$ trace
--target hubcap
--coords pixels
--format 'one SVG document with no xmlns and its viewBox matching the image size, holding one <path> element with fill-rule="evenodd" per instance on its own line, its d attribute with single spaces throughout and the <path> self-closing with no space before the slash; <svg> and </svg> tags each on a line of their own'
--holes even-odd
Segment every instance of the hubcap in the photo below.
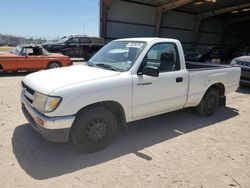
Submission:
<svg viewBox="0 0 250 188">
<path fill-rule="evenodd" d="M 104 120 L 96 119 L 97 120 L 93 120 L 88 126 L 87 129 L 86 134 L 88 138 L 91 142 L 96 142 L 102 139 L 104 139 L 102 138 L 106 135 L 107 129 L 107 124 Z"/>
<path fill-rule="evenodd" d="M 60 66 L 56 63 L 52 63 L 50 66 L 50 69 L 57 68 Z"/>
</svg>

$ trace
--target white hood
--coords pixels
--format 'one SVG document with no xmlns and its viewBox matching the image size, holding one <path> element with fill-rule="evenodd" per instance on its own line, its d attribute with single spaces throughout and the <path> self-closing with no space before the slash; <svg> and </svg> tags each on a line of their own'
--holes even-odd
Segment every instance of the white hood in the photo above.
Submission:
<svg viewBox="0 0 250 188">
<path fill-rule="evenodd" d="M 250 62 L 250 56 L 243 56 L 235 58 L 235 60 L 239 61 Z"/>
<path fill-rule="evenodd" d="M 109 70 L 82 65 L 78 65 L 80 66 L 74 66 L 59 68 L 48 70 L 40 71 L 26 76 L 23 81 L 27 86 L 35 90 L 44 94 L 48 94 L 54 90 L 63 87 L 73 84 L 100 79 L 113 76 L 120 74 L 120 72 L 117 72 Z"/>
</svg>

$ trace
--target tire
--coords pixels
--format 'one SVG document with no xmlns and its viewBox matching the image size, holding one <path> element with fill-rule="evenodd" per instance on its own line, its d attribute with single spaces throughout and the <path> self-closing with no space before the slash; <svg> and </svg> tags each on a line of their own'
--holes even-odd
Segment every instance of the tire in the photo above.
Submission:
<svg viewBox="0 0 250 188">
<path fill-rule="evenodd" d="M 205 94 L 202 99 L 198 106 L 196 107 L 196 111 L 197 111 L 199 115 L 206 117 L 213 115 L 216 111 L 219 105 L 219 94 L 217 90 L 213 88 L 210 88 Z"/>
<path fill-rule="evenodd" d="M 61 63 L 57 62 L 50 62 L 47 67 L 47 69 L 52 69 L 61 67 Z"/>
<path fill-rule="evenodd" d="M 94 107 L 90 109 L 89 109 L 78 114 L 75 121 L 71 131 L 71 139 L 76 148 L 83 151 L 91 152 L 95 152 L 103 149 L 108 145 L 110 144 L 114 136 L 117 131 L 117 120 L 114 114 L 107 109 L 103 107 Z"/>
</svg>

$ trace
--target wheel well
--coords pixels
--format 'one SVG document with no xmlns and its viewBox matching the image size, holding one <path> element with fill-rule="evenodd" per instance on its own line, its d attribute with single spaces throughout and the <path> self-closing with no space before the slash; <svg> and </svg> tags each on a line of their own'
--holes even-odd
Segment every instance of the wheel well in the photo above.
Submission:
<svg viewBox="0 0 250 188">
<path fill-rule="evenodd" d="M 225 90 L 225 86 L 221 83 L 217 83 L 212 85 L 207 89 L 206 93 L 210 88 L 216 89 L 214 90 L 218 91 L 219 95 L 219 106 L 224 107 L 226 106 L 226 101 Z"/>
<path fill-rule="evenodd" d="M 126 119 L 124 110 L 121 104 L 117 102 L 113 101 L 105 101 L 101 102 L 95 103 L 84 107 L 78 111 L 76 115 L 85 111 L 91 108 L 98 106 L 104 107 L 108 109 L 116 116 L 119 126 L 118 128 L 121 129 L 126 130 Z"/>
<path fill-rule="evenodd" d="M 218 83 L 214 84 L 207 89 L 213 88 L 216 89 L 219 93 L 220 96 L 224 96 L 225 94 L 225 86 L 221 83 Z"/>
</svg>

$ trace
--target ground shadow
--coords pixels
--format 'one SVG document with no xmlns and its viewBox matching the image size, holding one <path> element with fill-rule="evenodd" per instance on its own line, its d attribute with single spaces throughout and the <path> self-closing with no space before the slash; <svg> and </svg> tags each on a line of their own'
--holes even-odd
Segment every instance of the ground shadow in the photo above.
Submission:
<svg viewBox="0 0 250 188">
<path fill-rule="evenodd" d="M 14 131 L 12 140 L 13 150 L 18 162 L 25 172 L 34 178 L 39 180 L 51 178 L 69 173 L 105 162 L 127 154 L 133 153 L 137 156 L 149 161 L 153 158 L 138 151 L 143 149 L 192 131 L 220 122 L 238 115 L 238 111 L 232 108 L 225 107 L 227 108 L 221 108 L 214 116 L 207 118 L 201 117 L 195 114 L 192 109 L 187 109 L 175 112 L 165 114 L 131 123 L 128 125 L 128 132 L 124 133 L 119 133 L 111 145 L 99 152 L 90 154 L 77 151 L 72 144 L 56 143 L 49 142 L 44 139 L 27 124 L 19 125 Z"/>
<path fill-rule="evenodd" d="M 0 77 L 20 77 L 28 75 L 28 74 L 33 73 L 33 72 L 28 71 L 30 72 L 24 71 L 26 72 L 0 72 Z"/>
<path fill-rule="evenodd" d="M 236 91 L 239 93 L 246 94 L 250 94 L 250 86 L 242 85 L 241 85 L 239 89 Z"/>
</svg>

